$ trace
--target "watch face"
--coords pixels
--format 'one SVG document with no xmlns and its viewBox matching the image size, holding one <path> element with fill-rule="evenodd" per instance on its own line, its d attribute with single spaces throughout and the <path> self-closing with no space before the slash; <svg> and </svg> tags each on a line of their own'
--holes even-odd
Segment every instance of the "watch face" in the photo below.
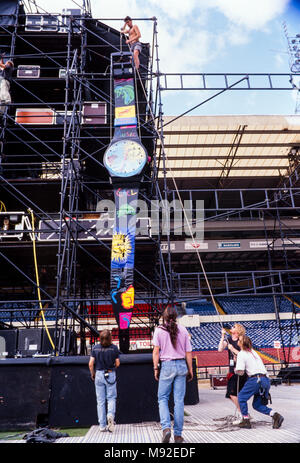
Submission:
<svg viewBox="0 0 300 463">
<path fill-rule="evenodd" d="M 120 140 L 110 145 L 104 155 L 104 163 L 111 175 L 122 177 L 128 177 L 139 174 L 142 170 L 147 160 L 147 155 L 146 151 L 142 145 L 136 141 L 126 139 L 128 140 Z"/>
</svg>

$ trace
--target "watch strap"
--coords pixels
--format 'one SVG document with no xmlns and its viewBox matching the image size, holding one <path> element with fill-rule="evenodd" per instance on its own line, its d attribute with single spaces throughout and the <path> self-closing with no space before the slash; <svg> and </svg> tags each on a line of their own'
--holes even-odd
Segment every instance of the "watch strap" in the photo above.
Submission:
<svg viewBox="0 0 300 463">
<path fill-rule="evenodd" d="M 128 329 L 130 324 L 134 303 L 134 289 L 133 282 L 135 251 L 136 219 L 138 188 L 119 188 L 114 190 L 115 204 L 115 217 L 112 241 L 111 254 L 111 297 L 114 314 L 120 329 Z"/>
<path fill-rule="evenodd" d="M 132 126 L 136 127 L 137 125 L 136 108 L 134 82 L 133 78 L 128 78 L 126 79 L 114 79 L 114 90 L 115 112 L 114 125 L 115 127 L 126 126 Z"/>
</svg>

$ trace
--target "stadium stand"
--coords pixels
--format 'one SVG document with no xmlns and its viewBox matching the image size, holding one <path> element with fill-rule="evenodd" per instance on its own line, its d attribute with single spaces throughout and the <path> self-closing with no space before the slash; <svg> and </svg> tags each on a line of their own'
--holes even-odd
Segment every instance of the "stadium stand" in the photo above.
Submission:
<svg viewBox="0 0 300 463">
<path fill-rule="evenodd" d="M 193 351 L 204 350 L 216 350 L 218 346 L 220 338 L 221 332 L 221 328 L 220 324 L 212 323 L 204 323 L 199 327 L 187 328 L 187 329 L 191 336 L 191 342 Z"/>
<path fill-rule="evenodd" d="M 223 309 L 226 314 L 246 314 L 275 313 L 274 300 L 272 296 L 242 297 L 237 296 L 235 297 L 218 297 L 215 299 L 218 305 Z M 216 315 L 216 310 L 213 304 L 205 299 L 200 300 L 187 303 L 186 310 L 186 314 L 211 315 Z M 278 311 L 284 313 L 293 312 L 293 304 L 291 299 L 280 296 L 276 296 L 276 300 Z M 293 296 L 295 302 L 300 304 L 300 296 Z"/>
<path fill-rule="evenodd" d="M 190 302 L 188 302 L 186 308 L 186 312 L 189 316 L 191 314 L 204 315 L 216 315 L 216 310 L 213 304 L 205 299 L 201 299 L 201 300 Z"/>
<path fill-rule="evenodd" d="M 280 341 L 282 345 L 286 346 L 293 345 L 297 345 L 297 331 L 296 327 L 291 320 L 281 320 L 281 328 L 280 330 L 275 320 L 264 321 L 258 320 L 256 321 L 247 321 L 243 322 L 247 335 L 252 339 L 253 345 L 259 348 L 274 348 L 274 341 Z M 191 340 L 193 351 L 210 350 L 217 350 L 221 333 L 221 328 L 220 324 L 214 323 L 203 323 L 198 327 L 188 328 L 188 330 L 191 335 Z"/>
<path fill-rule="evenodd" d="M 40 312 L 39 305 L 38 303 L 17 302 L 15 300 L 11 302 L 0 303 L 0 322 L 8 323 L 11 322 L 30 322 L 36 320 Z M 81 313 L 86 313 L 93 318 L 110 319 L 114 319 L 114 315 L 111 304 L 100 304 L 97 302 L 88 302 L 85 308 L 81 307 Z M 136 304 L 133 311 L 133 316 L 144 316 L 148 315 L 154 311 L 150 304 Z M 48 321 L 52 321 L 56 320 L 57 314 L 56 309 L 48 306 L 48 304 L 43 304 L 45 319 Z M 66 305 L 75 311 L 77 311 L 79 306 L 78 303 L 69 301 Z M 62 311 L 60 311 L 58 317 L 62 316 Z M 16 298 L 12 296 L 12 300 Z"/>
<path fill-rule="evenodd" d="M 99 316 L 101 318 L 114 317 L 112 306 L 111 304 L 101 304 L 97 302 L 88 302 L 87 305 L 87 310 L 88 314 L 91 314 Z M 154 311 L 150 304 L 136 304 L 134 307 L 133 311 L 133 315 L 146 315 Z"/>
<path fill-rule="evenodd" d="M 149 337 L 150 330 L 147 326 L 147 328 L 130 328 L 130 330 L 131 338 L 136 339 L 141 339 Z M 112 338 L 113 340 L 117 340 L 118 338 L 118 329 L 114 328 L 113 328 L 111 332 L 112 332 Z"/>
<path fill-rule="evenodd" d="M 199 368 L 204 367 L 228 367 L 228 355 L 227 351 L 220 352 L 216 351 L 197 351 L 193 352 L 193 357 L 197 359 L 197 364 Z M 270 349 L 260 349 L 259 352 L 263 354 L 271 355 L 274 359 L 279 358 L 281 361 L 286 359 L 289 362 L 295 363 L 299 363 L 299 358 L 297 355 L 297 359 L 294 358 L 292 349 L 287 348 L 275 349 L 268 348 Z M 263 362 L 266 364 L 270 364 L 267 358 L 262 357 Z"/>
<path fill-rule="evenodd" d="M 268 313 L 275 313 L 274 301 L 272 296 L 267 296 L 263 297 L 257 296 L 259 297 L 220 297 L 216 299 L 220 305 L 227 314 L 245 314 Z M 277 296 L 276 299 L 279 312 L 293 312 L 293 306 L 291 302 L 287 299 L 283 297 Z"/>
<path fill-rule="evenodd" d="M 289 300 L 289 301 L 293 307 L 296 313 L 299 312 L 300 312 L 300 296 L 296 295 L 291 295 L 293 296 L 286 296 L 286 299 Z"/>
<path fill-rule="evenodd" d="M 24 323 L 37 321 L 41 317 L 40 312 L 39 303 L 23 302 L 18 302 L 14 301 L 12 302 L 0 303 L 0 321 L 4 323 L 13 323 L 15 322 Z M 49 308 L 48 304 L 44 304 L 43 307 L 45 318 L 48 321 L 55 321 L 57 316 L 57 309 Z M 75 303 L 68 302 L 68 306 L 74 309 L 75 311 L 76 307 Z M 58 317 L 62 317 L 62 310 L 59 310 Z"/>
<path fill-rule="evenodd" d="M 10 302 L 6 303 L 0 303 L 0 321 L 5 323 L 20 322 L 29 321 L 27 322 L 33 321 L 38 311 L 38 306 L 30 303 L 20 302 Z"/>
</svg>

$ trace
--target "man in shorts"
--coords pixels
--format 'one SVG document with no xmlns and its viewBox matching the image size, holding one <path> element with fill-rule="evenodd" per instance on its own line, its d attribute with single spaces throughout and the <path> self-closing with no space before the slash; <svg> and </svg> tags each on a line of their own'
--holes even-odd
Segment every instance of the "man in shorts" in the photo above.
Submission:
<svg viewBox="0 0 300 463">
<path fill-rule="evenodd" d="M 139 59 L 139 55 L 142 50 L 142 46 L 141 42 L 139 42 L 141 35 L 140 31 L 137 25 L 133 25 L 132 20 L 128 15 L 124 20 L 124 26 L 121 30 L 124 34 L 128 34 L 130 39 L 126 40 L 126 44 L 128 44 L 133 55 L 135 66 L 138 71 L 140 63 Z"/>
</svg>

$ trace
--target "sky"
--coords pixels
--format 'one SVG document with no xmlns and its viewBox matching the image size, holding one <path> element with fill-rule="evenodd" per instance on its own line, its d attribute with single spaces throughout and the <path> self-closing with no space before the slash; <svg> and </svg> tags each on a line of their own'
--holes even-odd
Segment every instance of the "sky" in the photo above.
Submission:
<svg viewBox="0 0 300 463">
<path fill-rule="evenodd" d="M 290 73 L 290 63 L 287 40 L 283 28 L 283 23 L 287 25 L 288 36 L 300 35 L 300 0 L 146 0 L 90 0 L 93 17 L 101 20 L 119 30 L 123 24 L 122 18 L 129 15 L 139 27 L 142 35 L 141 42 L 152 43 L 153 31 L 153 21 L 146 21 L 141 19 L 156 17 L 158 26 L 158 48 L 160 73 Z M 273 91 L 267 90 L 227 91 L 205 103 L 203 102 L 214 95 L 218 91 L 186 91 L 180 90 L 175 92 L 169 91 L 162 91 L 163 110 L 165 115 L 176 116 L 188 111 L 194 106 L 203 103 L 188 115 L 260 114 L 281 114 L 286 115 L 295 114 L 297 91 Z M 76 8 L 82 4 L 82 0 L 35 0 L 39 6 L 53 13 L 60 13 L 63 8 Z M 300 77 L 294 80 L 298 85 Z M 284 83 L 280 79 L 273 82 Z M 173 83 L 169 77 L 168 83 Z M 113 21 L 107 19 L 117 19 Z"/>
</svg>

